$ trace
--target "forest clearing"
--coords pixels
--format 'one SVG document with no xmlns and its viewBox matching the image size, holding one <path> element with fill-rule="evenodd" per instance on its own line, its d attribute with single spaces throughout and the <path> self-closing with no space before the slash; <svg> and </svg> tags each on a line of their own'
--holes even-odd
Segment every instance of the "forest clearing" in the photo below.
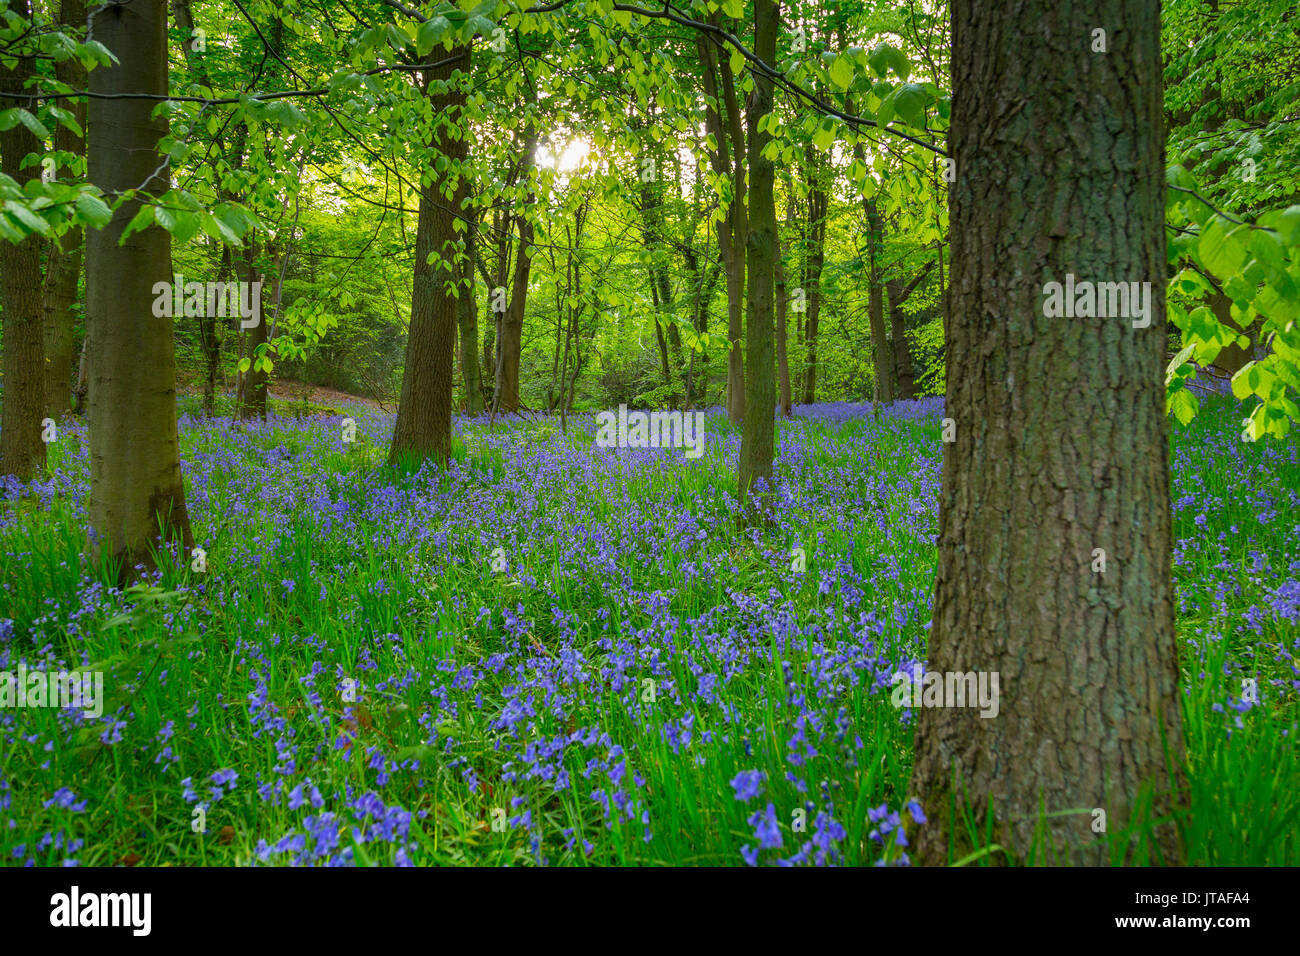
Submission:
<svg viewBox="0 0 1300 956">
<path fill-rule="evenodd" d="M 0 858 L 7 867 L 175 868 L 316 866 L 867 867 L 1288 867 L 1300 865 L 1300 404 L 1300 13 L 1290 1 L 689 0 L 646 6 L 614 0 L 0 0 Z M 82 882 L 51 902 L 50 925 L 74 928 L 98 883 Z M 1126 908 L 1098 901 L 1102 918 L 1138 915 L 1173 884 L 1133 883 Z M 1230 898 L 1205 918 L 1249 919 L 1249 900 Z"/>
</svg>

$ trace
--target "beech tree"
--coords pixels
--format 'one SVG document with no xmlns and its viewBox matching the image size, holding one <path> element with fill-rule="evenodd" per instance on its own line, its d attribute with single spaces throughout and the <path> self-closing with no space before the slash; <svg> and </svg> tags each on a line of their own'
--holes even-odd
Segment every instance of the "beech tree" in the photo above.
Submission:
<svg viewBox="0 0 1300 956">
<path fill-rule="evenodd" d="M 94 9 L 95 38 L 116 56 L 117 63 L 91 70 L 88 141 L 88 175 L 111 201 L 122 200 L 106 227 L 88 233 L 86 243 L 90 459 L 91 484 L 87 508 L 97 559 L 117 562 L 121 579 L 132 577 L 136 565 L 152 566 L 155 549 L 167 542 L 180 543 L 187 552 L 193 545 L 180 466 L 175 403 L 176 388 L 172 318 L 154 315 L 155 284 L 172 282 L 170 234 L 155 225 L 127 230 L 144 202 L 138 191 L 158 196 L 169 188 L 169 162 L 157 149 L 168 128 L 166 112 L 154 112 L 158 102 L 137 95 L 165 96 L 168 91 L 166 45 L 167 6 L 164 0 L 134 0 L 130 4 L 104 3 Z"/>
</svg>

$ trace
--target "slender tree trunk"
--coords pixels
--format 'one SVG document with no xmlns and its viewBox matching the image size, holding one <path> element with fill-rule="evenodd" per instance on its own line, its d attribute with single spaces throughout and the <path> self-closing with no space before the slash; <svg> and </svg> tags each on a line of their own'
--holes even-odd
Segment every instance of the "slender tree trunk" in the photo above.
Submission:
<svg viewBox="0 0 1300 956">
<path fill-rule="evenodd" d="M 522 336 L 531 267 L 531 254 L 534 229 L 526 214 L 521 210 L 514 217 L 518 230 L 519 240 L 509 300 L 501 324 L 502 333 L 500 340 L 501 357 L 498 387 L 500 392 L 498 410 L 506 413 L 519 411 L 519 380 L 522 344 Z M 521 179 L 527 181 L 534 165 L 537 142 L 537 129 L 530 125 L 525 133 L 521 158 Z M 533 199 L 530 191 L 529 203 Z"/>
<path fill-rule="evenodd" d="M 780 411 L 783 417 L 790 418 L 792 414 L 791 388 L 787 350 L 787 325 L 788 297 L 785 270 L 781 251 L 780 238 L 778 234 L 775 238 L 774 264 L 776 287 L 776 353 Z"/>
<path fill-rule="evenodd" d="M 107 227 L 87 234 L 86 252 L 89 389 L 90 489 L 87 507 L 96 561 L 115 560 L 121 582 L 135 577 L 134 565 L 154 565 L 153 550 L 163 542 L 177 542 L 188 552 L 193 545 L 180 467 L 175 402 L 175 373 L 172 318 L 153 316 L 154 285 L 172 282 L 170 235 L 153 225 L 120 242 L 126 224 L 137 214 L 142 203 L 135 198 L 119 207 Z M 89 179 L 114 200 L 125 190 L 141 188 L 156 196 L 169 189 L 169 165 L 158 153 L 158 143 L 167 133 L 166 113 L 153 116 L 155 99 L 97 98 L 90 100 L 87 132 Z M 102 97 L 141 92 L 158 98 L 167 94 L 166 5 L 162 0 L 136 0 L 129 4 L 106 4 L 96 9 L 94 35 L 119 61 L 90 71 L 89 89 Z"/>
<path fill-rule="evenodd" d="M 244 420 L 265 420 L 267 413 L 267 398 L 268 376 L 264 370 L 256 368 L 254 363 L 245 375 L 240 406 L 240 418 Z M 255 364 L 258 358 L 257 348 L 269 342 L 269 331 L 267 319 L 263 314 L 257 316 L 257 323 L 249 329 L 246 340 L 248 356 Z M 246 255 L 241 257 L 245 270 L 239 277 L 250 285 L 260 279 L 251 245 Z M 273 254 L 271 262 L 276 262 Z"/>
<path fill-rule="evenodd" d="M 710 157 L 715 173 L 729 177 L 732 184 L 732 196 L 725 218 L 717 224 L 718 245 L 725 276 L 728 304 L 728 358 L 726 404 L 729 419 L 734 425 L 743 421 L 745 400 L 744 381 L 744 357 L 741 344 L 744 336 L 745 292 L 745 254 L 747 230 L 744 153 L 744 142 L 739 116 L 739 108 L 729 68 L 719 69 L 712 41 L 701 34 L 698 41 L 708 104 L 706 108 L 706 125 L 718 145 Z M 722 79 L 720 92 L 717 77 L 720 72 Z"/>
<path fill-rule="evenodd" d="M 774 378 L 773 321 L 777 226 L 775 211 L 773 162 L 762 154 L 771 136 L 759 130 L 760 120 L 772 111 L 773 83 L 770 77 L 759 75 L 748 103 L 749 229 L 747 248 L 748 283 L 746 408 L 739 465 L 739 499 L 742 506 L 759 493 L 757 485 L 771 480 L 775 441 L 774 410 L 776 391 Z M 768 63 L 775 62 L 776 40 L 780 27 L 779 4 L 773 0 L 755 0 L 755 55 Z"/>
<path fill-rule="evenodd" d="M 991 810 L 995 841 L 1020 856 L 1069 847 L 1071 863 L 1105 864 L 1109 857 L 1094 829 L 1103 810 L 1106 835 L 1139 825 L 1144 788 L 1152 788 L 1155 816 L 1176 809 L 1184 759 L 1172 597 L 1168 435 L 1163 383 L 1165 332 L 1164 144 L 1159 2 L 1139 0 L 1107 7 L 1108 53 L 1090 52 L 1097 7 L 1074 0 L 1035 0 L 1019 7 L 1019 22 L 1034 25 L 1034 44 L 1006 24 L 1003 9 L 977 0 L 952 0 L 953 97 L 950 153 L 959 164 L 951 194 L 952 254 L 946 414 L 955 421 L 955 440 L 946 444 L 940 509 L 939 560 L 927 669 L 999 674 L 998 716 L 966 706 L 920 708 L 912 785 L 930 819 L 913 842 L 920 862 L 940 865 L 969 848 L 965 825 L 949 817 L 954 802 L 968 800 L 979 824 Z M 1071 273 L 1081 281 L 1150 282 L 1149 326 L 1135 329 L 1128 318 L 1046 318 L 1045 285 Z M 1168 822 L 1150 827 L 1147 849 L 1155 862 L 1180 862 L 1179 832 Z M 1039 815 L 1079 809 L 1043 823 Z"/>
<path fill-rule="evenodd" d="M 75 304 L 79 290 L 85 239 L 81 228 L 71 229 L 51 246 L 44 289 L 45 403 L 47 416 L 59 421 L 70 409 L 72 393 L 72 371 L 75 349 Z M 72 57 L 54 64 L 57 78 L 74 89 L 85 89 L 86 71 L 78 59 Z M 86 21 L 85 0 L 62 0 L 59 21 L 64 29 L 84 29 Z M 55 149 L 82 157 L 86 154 L 84 139 L 61 123 L 55 131 Z M 84 98 L 68 102 L 78 125 L 85 129 L 87 109 Z M 70 175 L 61 170 L 59 175 Z"/>
<path fill-rule="evenodd" d="M 888 403 L 894 400 L 895 374 L 893 352 L 887 337 L 884 317 L 883 284 L 881 277 L 880 259 L 883 240 L 883 223 L 874 199 L 863 199 L 869 230 L 869 273 L 868 277 L 869 295 L 869 322 L 871 331 L 876 379 L 876 397 L 879 402 Z"/>
<path fill-rule="evenodd" d="M 76 386 L 74 390 L 74 413 L 83 417 L 87 411 L 87 405 L 89 381 L 89 369 L 88 365 L 89 349 L 89 324 L 87 321 L 87 331 L 83 339 L 78 366 L 78 374 Z"/>
<path fill-rule="evenodd" d="M 886 284 L 889 302 L 894 367 L 897 381 L 897 397 L 902 400 L 912 400 L 915 396 L 915 374 L 913 362 L 907 343 L 905 318 L 902 306 L 933 267 L 932 260 L 911 280 L 905 284 L 901 279 L 890 280 Z"/>
<path fill-rule="evenodd" d="M 457 199 L 455 206 L 457 211 L 471 220 L 464 236 L 466 258 L 458 265 L 459 275 L 457 310 L 457 324 L 460 343 L 459 350 L 464 398 L 463 406 L 467 414 L 474 415 L 481 413 L 484 405 L 481 370 L 479 364 L 475 270 L 477 266 L 478 212 L 468 208 L 470 196 L 468 177 L 462 179 L 456 193 Z M 465 146 L 465 156 L 469 153 L 468 141 Z"/>
<path fill-rule="evenodd" d="M 805 328 L 806 368 L 804 403 L 811 404 L 816 401 L 817 371 L 817 352 L 820 312 L 822 302 L 821 279 L 824 266 L 826 222 L 829 203 L 828 184 L 825 180 L 824 164 L 817 159 L 816 153 L 810 151 L 807 165 L 809 180 L 808 207 L 808 233 L 809 237 L 805 278 L 807 284 L 806 295 L 806 324 Z"/>
<path fill-rule="evenodd" d="M 40 236 L 30 235 L 18 244 L 0 239 L 0 292 L 3 308 L 4 395 L 0 429 L 0 475 L 14 475 L 27 482 L 45 467 L 46 448 L 42 438 L 42 421 L 45 412 L 44 395 L 45 358 L 41 292 L 42 280 Z M 43 151 L 40 142 L 21 124 L 17 124 L 0 134 L 0 169 L 20 186 L 40 176 L 40 165 L 19 168 L 26 155 Z M 4 97 L 3 92 L 25 92 L 25 81 L 34 74 L 32 58 L 17 57 L 11 70 L 0 65 L 0 110 L 16 107 L 31 108 L 30 102 Z M 20 17 L 30 19 L 28 0 L 17 0 L 10 9 Z"/>
<path fill-rule="evenodd" d="M 453 363 L 457 331 L 457 301 L 448 288 L 457 272 L 453 264 L 458 241 L 453 206 L 456 187 L 451 180 L 466 154 L 467 146 L 463 134 L 466 94 L 457 82 L 447 86 L 455 71 L 469 73 L 471 47 L 459 46 L 450 55 L 459 59 L 423 73 L 434 117 L 449 117 L 452 123 L 441 122 L 430 139 L 433 155 L 445 155 L 453 163 L 444 174 L 434 173 L 432 159 L 422 175 L 413 282 L 412 306 L 401 395 L 389 461 L 396 464 L 403 456 L 431 457 L 444 466 L 450 453 Z"/>
</svg>

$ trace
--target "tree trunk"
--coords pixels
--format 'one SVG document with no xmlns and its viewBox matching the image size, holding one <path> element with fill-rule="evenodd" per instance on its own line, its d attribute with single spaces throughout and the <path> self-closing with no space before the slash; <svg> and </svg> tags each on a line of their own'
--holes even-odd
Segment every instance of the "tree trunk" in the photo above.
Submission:
<svg viewBox="0 0 1300 956">
<path fill-rule="evenodd" d="M 45 403 L 46 415 L 58 421 L 70 410 L 72 392 L 72 370 L 75 348 L 74 328 L 76 319 L 74 307 L 79 289 L 84 247 L 84 236 L 81 228 L 71 229 L 51 246 L 44 289 Z M 78 59 L 72 57 L 55 64 L 56 77 L 74 89 L 85 89 L 86 71 Z M 82 29 L 86 24 L 85 0 L 62 0 L 59 21 L 63 28 Z M 56 150 L 85 157 L 85 140 L 61 123 L 54 133 Z M 66 104 L 72 111 L 78 125 L 85 129 L 87 115 L 85 99 L 78 99 Z"/>
<path fill-rule="evenodd" d="M 459 298 L 457 302 L 457 321 L 460 340 L 460 355 L 465 413 L 476 416 L 484 410 L 484 400 L 481 371 L 479 361 L 475 268 L 477 252 L 477 229 L 478 219 L 476 213 L 466 213 L 473 221 L 465 235 L 467 257 L 460 266 Z M 465 183 L 464 194 L 468 195 L 467 179 Z"/>
<path fill-rule="evenodd" d="M 884 319 L 883 286 L 881 278 L 880 260 L 883 242 L 883 223 L 874 199 L 863 199 L 869 230 L 869 273 L 868 277 L 869 295 L 869 322 L 871 331 L 876 379 L 876 401 L 887 403 L 894 401 L 895 370 L 892 350 L 887 337 Z"/>
<path fill-rule="evenodd" d="M 776 391 L 774 378 L 773 323 L 777 225 L 774 198 L 774 164 L 762 154 L 771 136 L 759 129 L 761 120 L 772 111 L 773 83 L 769 76 L 758 75 L 748 105 L 749 226 L 747 248 L 748 295 L 747 300 L 747 365 L 745 410 L 739 468 L 739 500 L 742 507 L 760 494 L 757 485 L 771 481 L 775 439 L 774 410 Z M 755 0 L 755 55 L 769 63 L 775 62 L 776 41 L 781 20 L 777 0 Z"/>
<path fill-rule="evenodd" d="M 1143 0 L 1107 7 L 1108 54 L 1089 52 L 1096 5 L 1064 0 L 1040 0 L 1020 6 L 1019 22 L 1034 24 L 1035 43 L 1027 45 L 995 4 L 954 0 L 950 153 L 959 163 L 951 194 L 952 254 L 946 414 L 955 421 L 955 441 L 944 445 L 937 581 L 927 667 L 937 672 L 990 672 L 999 674 L 1000 708 L 992 719 L 969 707 L 922 707 L 919 716 L 912 787 L 930 818 L 914 843 L 920 863 L 943 864 L 969 848 L 965 824 L 949 817 L 953 802 L 969 800 L 976 822 L 992 811 L 995 841 L 1024 858 L 1037 838 L 1038 859 L 1068 846 L 1070 863 L 1106 864 L 1095 809 L 1104 810 L 1107 834 L 1139 824 L 1141 792 L 1153 788 L 1155 815 L 1170 812 L 1184 759 L 1172 601 L 1168 434 L 1164 405 L 1165 302 L 1164 161 L 1159 3 Z M 1149 326 L 1138 329 L 1127 318 L 1045 318 L 1045 285 L 1073 274 L 1083 281 L 1149 281 L 1152 305 Z M 1176 826 L 1165 822 L 1147 830 L 1152 862 L 1178 863 L 1181 853 Z M 1040 810 L 1051 813 L 1079 808 L 1087 812 L 1052 817 L 1040 826 Z"/>
<path fill-rule="evenodd" d="M 46 447 L 42 439 L 45 363 L 41 292 L 42 281 L 40 236 L 30 235 L 18 244 L 0 239 L 0 294 L 3 306 L 4 393 L 0 432 L 0 475 L 14 475 L 27 482 L 45 467 Z M 0 134 L 0 169 L 20 186 L 40 176 L 40 164 L 21 169 L 20 164 L 28 154 L 42 152 L 42 145 L 23 124 L 17 124 Z M 11 70 L 0 65 L 0 92 L 24 92 L 25 81 L 34 74 L 33 58 L 22 56 L 15 59 Z M 16 107 L 34 108 L 30 101 L 0 97 L 0 110 Z M 11 5 L 11 11 L 26 20 L 31 17 L 28 0 L 20 0 Z"/>
<path fill-rule="evenodd" d="M 257 368 L 255 364 L 258 359 L 257 348 L 269 342 L 269 330 L 265 315 L 258 315 L 256 324 L 249 329 L 246 339 L 247 355 L 253 363 L 245 375 L 241 396 L 239 416 L 242 420 L 265 420 L 267 413 L 267 396 L 268 376 L 265 371 Z M 245 255 L 240 256 L 245 271 L 238 277 L 251 285 L 261 277 L 257 269 L 253 249 L 250 244 Z"/>
<path fill-rule="evenodd" d="M 804 338 L 807 351 L 807 372 L 803 382 L 803 402 L 810 406 L 816 401 L 816 339 L 822 314 L 822 270 L 826 260 L 826 218 L 829 207 L 828 183 L 824 180 L 826 164 L 820 163 L 815 151 L 810 150 L 807 171 L 809 178 L 809 245 L 807 249 L 806 290 L 807 311 Z"/>
<path fill-rule="evenodd" d="M 431 457 L 444 466 L 450 453 L 453 363 L 457 331 L 457 302 L 450 290 L 457 271 L 454 265 L 458 235 L 454 228 L 457 212 L 452 210 L 456 188 L 451 177 L 463 175 L 459 170 L 467 149 L 463 134 L 466 94 L 457 81 L 448 87 L 454 71 L 470 71 L 470 46 L 460 46 L 451 52 L 456 61 L 424 72 L 424 82 L 430 98 L 433 116 L 441 119 L 432 135 L 429 167 L 422 173 L 413 279 L 412 306 L 401 395 L 389 460 L 393 464 L 410 454 L 421 459 Z M 434 173 L 432 159 L 442 154 L 452 161 L 444 174 Z"/>
<path fill-rule="evenodd" d="M 519 240 L 509 300 L 501 324 L 499 375 L 498 389 L 500 397 L 496 408 L 502 412 L 517 412 L 519 407 L 519 379 L 522 345 L 522 333 L 531 267 L 531 251 L 534 229 L 526 214 L 520 211 L 514 217 L 518 230 Z M 526 181 L 535 163 L 537 136 L 536 128 L 530 125 L 524 137 L 521 159 L 521 179 Z M 529 203 L 534 198 L 529 192 Z"/>
<path fill-rule="evenodd" d="M 893 354 L 893 363 L 897 384 L 897 397 L 902 400 L 912 400 L 915 396 L 915 372 L 911 355 L 907 343 L 905 317 L 902 310 L 903 305 L 933 266 L 933 260 L 906 284 L 900 279 L 889 280 L 886 285 L 889 301 Z"/>
<path fill-rule="evenodd" d="M 165 541 L 180 543 L 187 552 L 193 545 L 180 467 L 175 402 L 175 372 L 172 317 L 153 315 L 154 284 L 172 282 L 170 235 L 153 225 L 119 242 L 126 225 L 137 214 L 142 203 L 135 198 L 119 207 L 105 229 L 89 231 L 86 242 L 90 463 L 90 491 L 87 507 L 96 561 L 116 561 L 120 582 L 135 578 L 135 565 L 153 566 L 155 548 Z M 170 170 L 158 151 L 158 141 L 168 133 L 166 113 L 151 118 L 156 102 L 148 99 L 100 98 L 90 100 L 87 132 L 89 179 L 114 200 L 125 190 L 142 188 L 156 196 L 169 189 Z M 142 92 L 158 97 L 167 94 L 166 5 L 162 0 L 136 0 L 132 3 L 97 7 L 94 37 L 116 56 L 118 63 L 90 71 L 89 88 L 100 97 Z"/>
<path fill-rule="evenodd" d="M 792 401 L 787 349 L 787 326 L 788 294 L 786 286 L 786 276 L 781 249 L 779 233 L 774 239 L 774 265 L 776 288 L 776 354 L 780 412 L 783 417 L 790 418 L 792 414 Z"/>
<path fill-rule="evenodd" d="M 729 419 L 734 425 L 743 421 L 745 402 L 744 379 L 744 360 L 741 344 L 744 334 L 743 321 L 745 306 L 745 254 L 748 225 L 746 219 L 744 147 L 739 116 L 739 109 L 729 68 L 719 69 L 713 41 L 701 34 L 698 39 L 706 96 L 706 126 L 718 145 L 709 158 L 716 174 L 731 178 L 732 196 L 725 218 L 716 226 L 720 258 L 724 269 L 728 302 L 728 357 L 726 406 Z M 717 77 L 720 72 L 722 78 L 720 95 Z"/>
</svg>

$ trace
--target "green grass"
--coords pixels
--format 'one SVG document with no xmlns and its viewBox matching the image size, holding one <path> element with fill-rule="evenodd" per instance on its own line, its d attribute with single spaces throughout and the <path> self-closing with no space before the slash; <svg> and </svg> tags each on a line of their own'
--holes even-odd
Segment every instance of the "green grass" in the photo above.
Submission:
<svg viewBox="0 0 1300 956">
<path fill-rule="evenodd" d="M 761 853 L 760 863 L 790 857 L 814 836 L 819 813 L 831 814 L 847 835 L 828 843 L 845 865 L 897 861 L 902 849 L 869 838 L 871 808 L 900 811 L 908 796 L 913 729 L 889 703 L 888 677 L 900 662 L 921 656 L 934 576 L 939 433 L 938 419 L 783 423 L 785 495 L 771 528 L 738 533 L 732 518 L 736 431 L 712 416 L 704 458 L 593 455 L 590 419 L 571 419 L 567 436 L 552 422 L 461 425 L 449 470 L 384 464 L 389 423 L 357 412 L 359 442 L 343 445 L 336 420 L 281 421 L 251 431 L 222 421 L 181 431 L 191 515 L 208 571 L 171 566 L 152 587 L 119 594 L 84 560 L 85 435 L 70 429 L 50 453 L 58 492 L 6 502 L 0 529 L 0 617 L 13 623 L 0 655 L 105 672 L 108 714 L 118 714 L 120 734 L 49 709 L 0 712 L 0 858 L 15 863 L 249 864 L 259 845 L 324 827 L 356 861 L 481 864 L 742 865 L 741 848 L 757 843 L 749 817 L 772 802 L 784 845 Z M 1266 604 L 1300 556 L 1296 445 L 1239 447 L 1231 408 L 1214 406 L 1175 439 L 1174 498 L 1196 497 L 1175 513 L 1180 655 L 1191 791 L 1179 822 L 1191 864 L 1298 865 L 1295 627 Z M 1148 862 L 1141 832 L 1110 834 L 1115 862 Z M 1004 862 L 980 821 L 968 821 L 980 850 L 964 866 Z M 737 801 L 731 780 L 754 769 L 766 775 L 761 797 Z M 310 777 L 324 806 L 290 806 L 289 793 Z M 218 801 L 207 794 L 208 778 L 228 768 L 239 778 Z M 630 809 L 608 814 L 593 793 L 623 790 Z M 1256 678 L 1262 703 L 1239 711 L 1243 677 Z M 60 787 L 71 788 L 85 810 L 46 804 Z M 206 830 L 198 833 L 186 777 L 204 805 Z M 800 730 L 817 755 L 790 760 Z M 369 817 L 354 806 L 369 791 L 383 802 Z M 1048 846 L 1037 846 L 1027 862 L 1060 862 Z M 805 549 L 807 572 L 791 571 L 794 547 Z M 1258 631 L 1242 615 L 1261 606 Z"/>
</svg>

